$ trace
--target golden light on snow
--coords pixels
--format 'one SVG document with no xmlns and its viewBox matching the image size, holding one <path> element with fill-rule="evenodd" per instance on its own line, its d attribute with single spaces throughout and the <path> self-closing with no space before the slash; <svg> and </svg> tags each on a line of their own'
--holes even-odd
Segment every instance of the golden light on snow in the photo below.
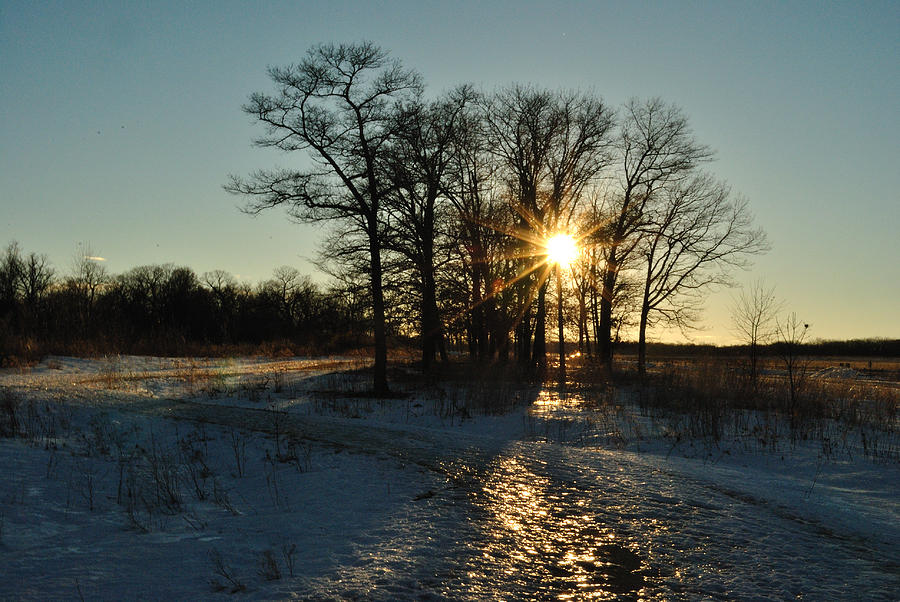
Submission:
<svg viewBox="0 0 900 602">
<path fill-rule="evenodd" d="M 560 233 L 548 239 L 546 245 L 548 261 L 559 265 L 565 269 L 577 255 L 577 247 L 575 239 L 569 234 Z"/>
</svg>

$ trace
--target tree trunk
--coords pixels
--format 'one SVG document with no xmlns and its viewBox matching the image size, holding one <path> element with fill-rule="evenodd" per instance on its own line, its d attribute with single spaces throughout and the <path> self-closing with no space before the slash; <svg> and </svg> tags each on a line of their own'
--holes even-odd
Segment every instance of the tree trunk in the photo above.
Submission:
<svg viewBox="0 0 900 602">
<path fill-rule="evenodd" d="M 428 370 L 433 362 L 436 354 L 440 352 L 442 359 L 446 362 L 446 350 L 443 344 L 443 335 L 436 297 L 436 286 L 434 274 L 426 271 L 424 278 L 424 284 L 422 306 L 422 331 L 423 343 L 422 354 L 423 370 Z"/>
<path fill-rule="evenodd" d="M 588 307 L 587 292 L 582 288 L 578 293 L 579 312 L 578 323 L 579 340 L 578 341 L 578 350 L 582 355 L 591 356 L 591 341 L 588 316 Z"/>
<path fill-rule="evenodd" d="M 585 343 L 585 348 L 584 352 L 588 357 L 592 356 L 591 334 L 588 322 L 588 316 L 586 307 L 585 303 L 583 318 Z"/>
<path fill-rule="evenodd" d="M 518 360 L 523 369 L 528 367 L 531 357 L 531 312 L 530 307 L 525 307 L 522 314 L 517 330 L 516 340 L 516 344 Z"/>
<path fill-rule="evenodd" d="M 537 308 L 535 324 L 534 339 L 533 350 L 531 360 L 533 368 L 538 375 L 542 375 L 547 365 L 546 330 L 546 300 L 547 282 L 545 281 L 541 286 L 538 292 L 537 299 Z"/>
<path fill-rule="evenodd" d="M 437 342 L 439 355 L 442 363 L 446 364 L 449 360 L 447 349 L 445 333 L 444 333 L 441 324 L 438 334 Z"/>
<path fill-rule="evenodd" d="M 645 377 L 646 369 L 646 350 L 647 346 L 646 341 L 646 332 L 649 309 L 644 303 L 641 312 L 639 330 L 638 359 L 638 371 L 641 378 Z"/>
<path fill-rule="evenodd" d="M 758 378 L 758 348 L 756 340 L 754 336 L 750 343 L 749 351 L 750 357 L 750 380 L 754 391 L 756 390 Z"/>
<path fill-rule="evenodd" d="M 565 345 L 564 332 L 563 309 L 563 297 L 561 273 L 562 269 L 559 265 L 556 266 L 557 286 L 558 297 L 557 310 L 557 316 L 559 355 L 559 383 L 561 387 L 565 387 L 566 381 L 566 368 Z"/>
<path fill-rule="evenodd" d="M 615 248 L 609 250 L 609 258 L 602 276 L 602 289 L 600 303 L 599 331 L 596 338 L 596 342 L 599 357 L 608 371 L 612 371 L 613 362 L 612 319 L 612 306 L 617 274 L 617 267 Z"/>
<path fill-rule="evenodd" d="M 485 316 L 484 297 L 482 293 L 482 288 L 484 280 L 479 267 L 476 265 L 472 267 L 472 306 L 470 322 L 471 326 L 472 348 L 471 355 L 473 359 L 476 357 L 483 358 L 486 345 L 486 329 Z"/>
<path fill-rule="evenodd" d="M 420 310 L 422 314 L 421 323 L 421 350 L 422 372 L 428 372 L 434 359 L 436 349 L 432 330 L 433 328 L 433 321 L 431 315 L 431 309 L 428 297 L 427 284 L 423 292 L 422 305 Z"/>
<path fill-rule="evenodd" d="M 640 378 L 644 378 L 646 371 L 646 332 L 650 307 L 650 293 L 652 281 L 652 271 L 654 260 L 656 243 L 654 242 L 646 258 L 647 265 L 643 293 L 642 292 L 639 331 L 638 360 L 638 371 Z"/>
<path fill-rule="evenodd" d="M 591 292 L 591 307 L 590 311 L 591 315 L 591 326 L 593 329 L 595 346 L 595 350 L 599 355 L 600 326 L 599 319 L 599 310 L 598 297 L 596 287 L 592 287 Z"/>
<path fill-rule="evenodd" d="M 580 310 L 578 322 L 578 339 L 577 348 L 579 353 L 583 355 L 585 354 L 584 340 L 585 331 L 584 329 L 585 321 L 583 312 Z"/>
<path fill-rule="evenodd" d="M 377 228 L 377 224 L 369 223 L 369 240 L 371 275 L 371 286 L 373 302 L 374 335 L 375 353 L 373 371 L 373 391 L 376 396 L 387 396 L 390 392 L 387 380 L 387 348 L 385 306 L 382 279 L 382 268 Z"/>
</svg>

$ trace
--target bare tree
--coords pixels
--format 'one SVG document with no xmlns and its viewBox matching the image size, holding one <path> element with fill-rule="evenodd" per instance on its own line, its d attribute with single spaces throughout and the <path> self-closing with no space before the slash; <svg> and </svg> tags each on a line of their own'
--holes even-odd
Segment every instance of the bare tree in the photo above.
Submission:
<svg viewBox="0 0 900 602">
<path fill-rule="evenodd" d="M 17 242 L 13 241 L 7 247 L 0 260 L 0 317 L 13 313 L 17 306 L 20 296 L 20 284 L 25 267 L 20 248 Z"/>
<path fill-rule="evenodd" d="M 552 93 L 518 85 L 502 91 L 490 98 L 485 113 L 485 123 L 489 150 L 496 156 L 503 170 L 500 174 L 505 181 L 511 206 L 518 216 L 517 230 L 520 277 L 515 286 L 520 313 L 517 330 L 517 354 L 522 363 L 541 370 L 546 360 L 546 313 L 545 300 L 549 267 L 535 277 L 533 272 L 541 267 L 535 258 L 540 254 L 539 243 L 544 217 L 540 200 L 547 185 L 548 161 L 555 129 Z M 536 296 L 537 303 L 532 331 L 531 308 Z M 534 337 L 533 349 L 531 344 L 532 332 Z"/>
<path fill-rule="evenodd" d="M 7 356 L 12 350 L 14 338 L 14 332 L 18 330 L 20 319 L 20 292 L 19 287 L 24 269 L 24 265 L 18 243 L 14 241 L 9 244 L 0 258 L 0 365 L 4 364 Z"/>
<path fill-rule="evenodd" d="M 22 267 L 21 282 L 22 299 L 25 307 L 26 328 L 34 330 L 41 314 L 41 305 L 53 281 L 54 272 L 46 255 L 31 252 L 24 259 Z"/>
<path fill-rule="evenodd" d="M 755 387 L 758 376 L 758 362 L 760 346 L 768 344 L 775 336 L 777 332 L 776 323 L 777 316 L 783 304 L 776 299 L 774 286 L 768 288 L 762 280 L 757 280 L 751 286 L 749 290 L 742 290 L 732 306 L 732 322 L 735 332 L 748 347 L 751 383 Z"/>
<path fill-rule="evenodd" d="M 34 308 L 42 296 L 46 293 L 53 279 L 53 270 L 46 255 L 32 252 L 24 259 L 21 283 L 22 295 L 28 307 Z"/>
<path fill-rule="evenodd" d="M 266 127 L 266 135 L 256 140 L 258 146 L 275 148 L 285 151 L 307 150 L 314 167 L 304 171 L 286 169 L 255 172 L 247 181 L 234 176 L 226 187 L 228 191 L 249 197 L 245 210 L 252 214 L 277 206 L 285 205 L 291 217 L 301 221 L 339 220 L 352 222 L 364 232 L 368 242 L 370 282 L 374 317 L 375 355 L 373 386 L 376 394 L 387 394 L 387 348 L 382 270 L 382 235 L 383 203 L 391 185 L 385 180 L 383 162 L 390 145 L 397 137 L 395 113 L 397 103 L 415 98 L 422 91 L 420 76 L 388 58 L 387 53 L 370 42 L 353 44 L 321 45 L 311 48 L 300 64 L 269 68 L 269 75 L 278 90 L 274 94 L 254 93 L 243 109 Z"/>
<path fill-rule="evenodd" d="M 555 234 L 567 230 L 585 189 L 607 164 L 610 147 L 609 133 L 613 123 L 613 112 L 597 97 L 579 93 L 554 93 L 521 86 L 514 86 L 495 95 L 487 107 L 486 120 L 489 146 L 502 164 L 511 205 L 518 216 L 517 237 L 521 239 L 522 274 L 534 273 L 535 277 L 523 278 L 519 287 L 520 304 L 525 308 L 520 333 L 520 358 L 528 358 L 529 332 L 529 306 L 535 299 L 534 341 L 530 356 L 531 365 L 541 371 L 546 363 L 546 295 L 550 266 L 541 257 L 546 240 Z"/>
<path fill-rule="evenodd" d="M 293 327 L 297 325 L 296 307 L 298 300 L 298 293 L 303 285 L 307 284 L 308 277 L 303 277 L 296 268 L 285 265 L 274 269 L 273 277 L 267 284 L 274 294 L 284 321 Z"/>
<path fill-rule="evenodd" d="M 449 324 L 459 332 L 465 331 L 471 357 L 484 358 L 497 354 L 505 358 L 509 351 L 510 331 L 515 328 L 510 299 L 514 288 L 504 285 L 514 279 L 513 260 L 509 251 L 510 241 L 507 234 L 512 228 L 510 212 L 498 181 L 498 161 L 489 148 L 486 132 L 486 105 L 468 106 L 456 119 L 452 137 L 451 158 L 442 185 L 442 194 L 453 207 L 450 226 L 455 233 L 452 241 L 455 272 L 446 269 L 443 276 L 453 312 Z"/>
<path fill-rule="evenodd" d="M 592 355 L 590 320 L 590 305 L 591 293 L 594 289 L 595 283 L 592 277 L 594 270 L 594 264 L 592 260 L 597 255 L 598 249 L 582 249 L 580 258 L 571 264 L 570 274 L 577 302 L 578 349 L 580 353 L 588 356 Z"/>
<path fill-rule="evenodd" d="M 260 285 L 260 291 L 268 295 L 277 306 L 280 315 L 283 322 L 290 327 L 292 334 L 302 334 L 304 327 L 309 327 L 321 309 L 323 296 L 317 287 L 309 276 L 301 274 L 297 269 L 290 266 L 281 266 L 273 271 L 273 278 Z"/>
<path fill-rule="evenodd" d="M 209 290 L 212 295 L 213 303 L 219 314 L 215 320 L 221 339 L 232 342 L 236 335 L 236 325 L 238 321 L 238 309 L 241 296 L 237 280 L 233 275 L 223 270 L 214 270 L 202 274 L 200 279 L 202 284 Z"/>
<path fill-rule="evenodd" d="M 608 369 L 612 369 L 613 328 L 614 324 L 613 304 L 621 269 L 640 242 L 647 209 L 656 198 L 657 191 L 668 184 L 688 177 L 699 164 L 711 157 L 712 152 L 694 139 L 686 117 L 678 107 L 664 103 L 661 99 L 655 98 L 644 102 L 633 99 L 625 104 L 618 139 L 619 182 L 605 197 L 602 214 L 606 216 L 605 225 L 597 230 L 594 241 L 603 247 L 605 260 L 600 281 L 601 293 L 597 342 L 600 356 Z"/>
<path fill-rule="evenodd" d="M 437 272 L 440 263 L 438 241 L 442 234 L 439 230 L 443 208 L 440 202 L 445 179 L 452 163 L 454 137 L 458 121 L 475 98 L 475 91 L 469 86 L 461 86 L 440 100 L 430 103 L 419 101 L 407 106 L 398 115 L 400 137 L 391 154 L 389 176 L 394 184 L 391 195 L 387 196 L 388 232 L 386 246 L 408 262 L 417 281 L 423 370 L 428 370 L 438 350 L 443 360 L 447 358 L 443 337 L 443 328 L 437 302 Z"/>
<path fill-rule="evenodd" d="M 200 289 L 200 282 L 191 268 L 170 264 L 138 266 L 119 276 L 116 280 L 116 286 L 124 298 L 124 302 L 136 323 L 156 336 L 175 334 L 187 337 L 196 317 L 191 315 L 191 307 L 195 306 L 195 295 Z"/>
<path fill-rule="evenodd" d="M 644 374 L 646 362 L 646 332 L 653 313 L 660 319 L 683 328 L 696 320 L 705 293 L 711 286 L 731 284 L 728 268 L 746 268 L 749 262 L 748 256 L 768 250 L 765 233 L 753 226 L 746 200 L 732 198 L 728 187 L 706 175 L 701 174 L 687 180 L 668 185 L 660 195 L 664 200 L 648 208 L 641 231 L 643 239 L 640 249 L 644 262 L 644 274 L 639 326 L 638 366 L 640 374 Z"/>
<path fill-rule="evenodd" d="M 807 364 L 802 360 L 802 347 L 808 334 L 809 324 L 801 321 L 793 311 L 781 320 L 776 319 L 776 331 L 777 339 L 775 347 L 778 354 L 782 360 L 787 373 L 789 389 L 790 416 L 792 431 L 796 426 L 796 411 L 800 393 L 805 381 Z"/>
<path fill-rule="evenodd" d="M 557 98 L 556 115 L 556 134 L 554 138 L 553 151 L 548 158 L 551 186 L 544 212 L 547 217 L 543 237 L 561 234 L 573 235 L 569 232 L 572 219 L 576 214 L 585 188 L 593 182 L 607 165 L 610 154 L 611 141 L 608 135 L 613 126 L 613 113 L 600 99 L 578 94 L 559 94 Z M 562 277 L 562 266 L 556 265 L 556 283 L 558 291 L 557 332 L 559 351 L 560 383 L 564 387 L 566 374 L 564 332 Z M 589 232 L 575 233 L 582 241 L 589 238 Z"/>
<path fill-rule="evenodd" d="M 614 122 L 614 112 L 600 99 L 587 94 L 571 93 L 558 93 L 554 98 L 553 132 L 552 147 L 547 159 L 550 188 L 540 211 L 546 215 L 545 234 L 567 233 L 572 218 L 576 215 L 585 190 L 609 164 L 613 145 L 610 136 Z"/>
<path fill-rule="evenodd" d="M 93 323 L 95 302 L 102 287 L 110 281 L 110 276 L 103 262 L 103 258 L 99 257 L 89 244 L 80 245 L 73 258 L 71 279 L 69 281 L 70 288 L 74 290 L 80 299 L 79 316 L 79 321 L 83 330 L 82 335 L 86 335 L 86 330 L 90 328 Z"/>
</svg>

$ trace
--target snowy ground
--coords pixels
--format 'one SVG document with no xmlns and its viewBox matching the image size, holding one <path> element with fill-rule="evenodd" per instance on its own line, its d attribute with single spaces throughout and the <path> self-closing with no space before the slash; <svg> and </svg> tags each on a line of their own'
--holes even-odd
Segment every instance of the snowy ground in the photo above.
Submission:
<svg viewBox="0 0 900 602">
<path fill-rule="evenodd" d="M 682 441 L 677 444 L 617 393 L 601 412 L 589 399 L 560 398 L 551 391 L 444 389 L 378 401 L 361 396 L 366 382 L 337 371 L 362 365 L 354 358 L 214 361 L 128 357 L 97 360 L 51 357 L 27 373 L 0 372 L 0 425 L 15 422 L 18 438 L 0 438 L 0 599 L 187 599 L 236 597 L 258 599 L 584 599 L 898 599 L 900 580 L 900 464 L 863 457 L 854 441 L 824 451 L 822 442 L 760 447 L 739 439 L 724 442 Z M 472 396 L 519 396 L 517 408 L 501 416 L 477 415 Z"/>
</svg>

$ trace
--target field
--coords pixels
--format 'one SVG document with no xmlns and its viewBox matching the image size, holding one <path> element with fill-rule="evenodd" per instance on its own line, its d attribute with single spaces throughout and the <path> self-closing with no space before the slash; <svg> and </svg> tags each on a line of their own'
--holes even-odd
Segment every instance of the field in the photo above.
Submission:
<svg viewBox="0 0 900 602">
<path fill-rule="evenodd" d="M 437 379 L 424 380 L 408 365 L 393 366 L 394 398 L 369 398 L 365 357 L 190 359 L 128 356 L 93 359 L 49 357 L 31 368 L 0 372 L 0 599 L 286 599 L 487 599 L 506 598 L 785 599 L 893 599 L 900 586 L 900 438 L 896 360 L 805 360 L 795 403 L 785 402 L 784 373 L 776 363 L 765 367 L 758 383 L 749 387 L 733 364 L 691 360 L 654 361 L 651 385 L 628 377 L 609 382 L 575 359 L 568 388 L 526 383 L 506 367 L 454 365 Z"/>
</svg>

